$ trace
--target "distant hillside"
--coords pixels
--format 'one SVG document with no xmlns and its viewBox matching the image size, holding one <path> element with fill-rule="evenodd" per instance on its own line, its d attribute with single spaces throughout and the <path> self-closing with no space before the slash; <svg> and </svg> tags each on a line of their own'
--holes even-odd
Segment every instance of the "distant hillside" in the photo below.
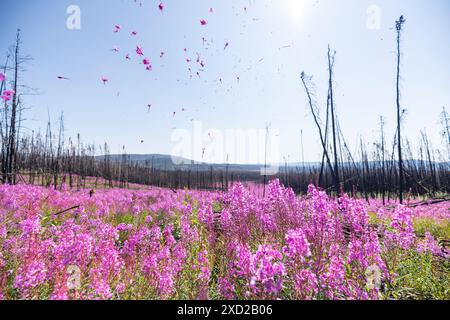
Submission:
<svg viewBox="0 0 450 320">
<path fill-rule="evenodd" d="M 129 154 L 124 157 L 133 163 L 137 163 L 148 167 L 152 167 L 159 170 L 167 170 L 172 171 L 177 170 L 208 171 L 213 167 L 214 171 L 226 170 L 227 164 L 210 163 L 200 162 L 180 157 L 173 157 L 169 155 L 157 154 Z M 250 173 L 255 172 L 259 172 L 263 166 L 263 164 L 229 164 L 227 169 L 231 172 L 246 172 Z M 113 154 L 109 156 L 112 162 L 121 162 L 124 156 L 116 154 Z M 289 170 L 295 170 L 298 168 L 303 168 L 303 163 L 290 163 L 288 166 Z M 319 162 L 306 162 L 304 165 L 305 168 L 320 167 L 321 163 Z M 351 163 L 340 163 L 340 166 L 352 167 L 355 165 Z M 280 171 L 284 171 L 286 163 L 280 163 L 279 166 Z M 419 160 L 405 160 L 405 162 L 415 163 L 417 165 L 419 164 Z M 99 161 L 103 160 L 105 156 L 95 156 Z M 377 162 L 369 161 L 369 165 L 372 166 Z M 362 163 L 356 162 L 357 167 Z M 438 165 L 442 164 L 438 162 L 434 163 Z"/>
<path fill-rule="evenodd" d="M 125 156 L 129 161 L 157 169 L 168 170 L 190 170 L 208 171 L 212 166 L 215 171 L 220 170 L 226 170 L 227 164 L 223 164 L 199 162 L 181 157 L 173 157 L 169 155 L 155 154 L 129 154 Z M 263 164 L 229 164 L 228 169 L 229 171 L 240 172 L 259 172 L 263 166 Z M 119 162 L 123 160 L 123 155 L 114 154 L 109 156 L 112 162 Z M 312 162 L 310 163 L 305 163 L 305 167 L 311 167 L 321 164 L 316 162 Z M 301 167 L 303 165 L 296 163 L 289 164 L 289 168 Z M 95 157 L 100 160 L 104 159 L 104 155 Z M 280 164 L 280 168 L 284 168 L 284 164 Z"/>
</svg>

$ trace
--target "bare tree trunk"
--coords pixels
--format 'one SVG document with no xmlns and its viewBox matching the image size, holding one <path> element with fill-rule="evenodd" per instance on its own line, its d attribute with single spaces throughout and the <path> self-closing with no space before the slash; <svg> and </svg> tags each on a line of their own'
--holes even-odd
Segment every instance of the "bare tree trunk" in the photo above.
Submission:
<svg viewBox="0 0 450 320">
<path fill-rule="evenodd" d="M 337 145 L 336 136 L 335 113 L 334 105 L 333 88 L 333 79 L 332 81 L 334 62 L 335 58 L 335 54 L 331 55 L 331 50 L 329 45 L 328 48 L 328 53 L 329 79 L 330 101 L 331 114 L 332 126 L 333 144 L 334 156 L 334 162 L 335 184 L 335 191 L 338 196 L 340 192 L 340 183 L 338 166 Z"/>
<path fill-rule="evenodd" d="M 318 129 L 321 142 L 327 161 L 328 166 L 333 177 L 334 178 L 335 178 L 335 174 L 327 151 L 327 147 L 324 138 L 321 127 L 318 120 L 317 116 L 314 110 L 313 104 L 312 97 L 306 82 L 306 74 L 302 71 L 301 78 L 308 97 L 309 103 L 310 108 L 316 125 Z"/>
<path fill-rule="evenodd" d="M 397 40 L 397 77 L 396 82 L 397 100 L 396 98 L 397 104 L 397 120 L 398 150 L 399 172 L 399 197 L 400 203 L 403 203 L 404 181 L 403 162 L 402 156 L 401 137 L 401 118 L 400 95 L 400 73 L 401 53 L 401 49 L 400 45 L 401 41 L 401 35 L 402 27 L 405 22 L 404 16 L 401 16 L 397 22 L 396 20 Z"/>
<path fill-rule="evenodd" d="M 11 184 L 15 184 L 16 182 L 15 170 L 16 166 L 16 126 L 17 104 L 17 100 L 18 78 L 19 58 L 20 36 L 20 30 L 18 30 L 17 33 L 15 50 L 14 63 L 14 92 L 13 96 L 11 114 L 10 132 L 9 139 L 10 137 L 9 146 L 9 154 L 7 168 L 7 182 Z"/>
<path fill-rule="evenodd" d="M 385 163 L 385 146 L 384 127 L 384 122 L 383 117 L 380 117 L 381 141 L 381 151 L 382 171 L 382 185 L 381 189 L 382 193 L 382 197 L 383 205 L 385 205 L 385 179 L 386 174 Z"/>
</svg>

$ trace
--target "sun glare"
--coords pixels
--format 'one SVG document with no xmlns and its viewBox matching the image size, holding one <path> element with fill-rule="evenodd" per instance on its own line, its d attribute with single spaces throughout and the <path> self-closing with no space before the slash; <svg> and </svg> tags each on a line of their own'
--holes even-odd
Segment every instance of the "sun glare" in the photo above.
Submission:
<svg viewBox="0 0 450 320">
<path fill-rule="evenodd" d="M 300 22 L 303 20 L 304 14 L 304 1 L 302 0 L 287 0 L 287 5 L 286 7 L 289 12 L 290 15 L 295 22 Z"/>
</svg>

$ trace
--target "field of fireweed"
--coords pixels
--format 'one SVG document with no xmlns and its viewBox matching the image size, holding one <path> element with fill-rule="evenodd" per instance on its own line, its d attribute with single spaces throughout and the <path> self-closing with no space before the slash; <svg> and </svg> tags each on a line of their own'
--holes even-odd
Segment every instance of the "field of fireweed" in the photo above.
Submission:
<svg viewBox="0 0 450 320">
<path fill-rule="evenodd" d="M 412 208 L 396 205 L 387 210 L 377 199 L 370 203 L 345 196 L 333 200 L 323 192 L 310 185 L 307 196 L 299 197 L 275 180 L 269 183 L 265 199 L 238 183 L 226 193 L 151 188 L 139 190 L 114 189 L 97 191 L 94 195 L 87 190 L 75 191 L 61 191 L 29 185 L 0 185 L 0 298 L 5 299 L 429 299 L 450 299 L 450 261 L 444 239 L 448 239 L 450 232 L 450 208 L 448 203 Z"/>
</svg>

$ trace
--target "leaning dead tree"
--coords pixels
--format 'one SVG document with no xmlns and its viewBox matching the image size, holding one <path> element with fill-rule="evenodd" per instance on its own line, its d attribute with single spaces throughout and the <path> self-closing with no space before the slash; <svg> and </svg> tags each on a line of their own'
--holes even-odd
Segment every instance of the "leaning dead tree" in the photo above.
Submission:
<svg viewBox="0 0 450 320">
<path fill-rule="evenodd" d="M 319 121 L 318 110 L 317 105 L 313 96 L 312 90 L 311 77 L 307 76 L 304 71 L 301 74 L 301 79 L 308 98 L 308 103 L 315 122 L 317 128 L 319 133 L 319 136 L 328 167 L 330 171 L 334 181 L 336 181 L 336 176 L 333 168 L 331 162 L 328 152 L 326 137 L 326 135 L 324 136 L 321 125 Z"/>
<path fill-rule="evenodd" d="M 332 52 L 330 46 L 328 46 L 328 73 L 329 77 L 328 82 L 328 88 L 327 101 L 326 116 L 325 133 L 323 133 L 319 118 L 319 110 L 313 94 L 313 89 L 312 78 L 308 76 L 303 71 L 301 74 L 301 78 L 308 100 L 308 104 L 316 125 L 318 129 L 323 151 L 322 163 L 319 178 L 319 183 L 321 185 L 324 167 L 324 160 L 326 159 L 328 168 L 333 178 L 334 187 L 336 194 L 340 194 L 340 183 L 338 150 L 342 150 L 340 143 L 338 144 L 339 136 L 337 130 L 337 116 L 335 110 L 335 106 L 333 86 L 333 72 L 335 61 L 336 51 Z M 329 125 L 329 120 L 331 123 L 332 146 L 329 148 L 332 149 L 334 157 L 333 161 L 335 165 L 332 165 L 328 150 L 329 141 L 328 137 Z"/>
<path fill-rule="evenodd" d="M 397 120 L 397 126 L 398 144 L 397 142 L 398 150 L 398 154 L 399 176 L 399 197 L 400 203 L 403 203 L 404 181 L 403 161 L 402 156 L 402 151 L 401 128 L 401 118 L 400 95 L 400 75 L 401 53 L 401 36 L 402 28 L 405 22 L 403 15 L 396 21 L 397 43 L 397 69 L 396 88 Z"/>
</svg>

